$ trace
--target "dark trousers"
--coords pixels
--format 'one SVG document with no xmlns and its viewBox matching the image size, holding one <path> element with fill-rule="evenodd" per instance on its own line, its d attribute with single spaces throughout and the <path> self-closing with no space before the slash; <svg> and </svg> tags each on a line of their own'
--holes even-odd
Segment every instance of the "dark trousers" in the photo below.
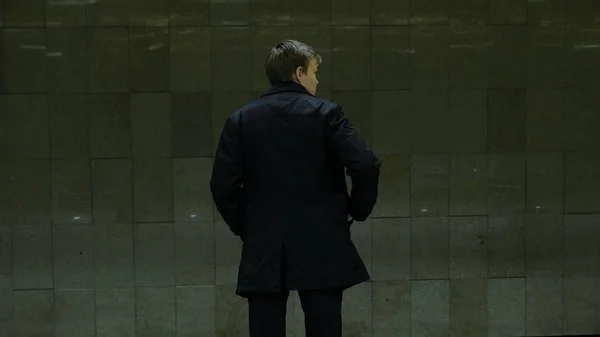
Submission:
<svg viewBox="0 0 600 337">
<path fill-rule="evenodd" d="M 305 316 L 305 323 L 306 337 L 342 337 L 342 290 L 308 290 L 304 291 L 299 291 L 300 302 Z M 265 293 L 255 294 L 248 297 L 249 305 L 249 317 L 250 337 L 286 337 L 286 310 L 289 291 L 283 291 L 278 293 Z"/>
</svg>

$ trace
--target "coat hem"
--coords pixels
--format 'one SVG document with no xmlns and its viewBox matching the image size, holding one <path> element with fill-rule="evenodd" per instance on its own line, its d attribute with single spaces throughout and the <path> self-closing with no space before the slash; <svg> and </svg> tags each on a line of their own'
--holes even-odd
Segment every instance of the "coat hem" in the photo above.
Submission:
<svg viewBox="0 0 600 337">
<path fill-rule="evenodd" d="M 310 290 L 333 289 L 339 289 L 344 291 L 357 285 L 363 283 L 371 281 L 371 277 L 367 274 L 365 277 L 357 278 L 356 280 L 341 284 L 334 284 L 319 286 L 302 286 L 288 285 L 284 287 L 283 291 L 295 291 Z M 239 284 L 236 290 L 236 295 L 243 298 L 247 298 L 253 294 L 270 293 L 276 293 L 282 291 L 282 289 L 276 289 L 260 287 L 240 287 Z"/>
</svg>

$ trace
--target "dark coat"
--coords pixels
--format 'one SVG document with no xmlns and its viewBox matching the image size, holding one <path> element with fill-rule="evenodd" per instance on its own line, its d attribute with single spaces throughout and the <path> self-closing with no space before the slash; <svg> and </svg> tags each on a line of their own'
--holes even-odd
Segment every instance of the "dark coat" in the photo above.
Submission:
<svg viewBox="0 0 600 337">
<path fill-rule="evenodd" d="M 217 209 L 234 234 L 239 235 L 243 241 L 242 256 L 238 274 L 237 295 L 245 297 L 252 292 L 274 292 L 287 289 L 292 290 L 335 288 L 346 289 L 371 278 L 351 239 L 349 216 L 355 221 L 364 221 L 371 213 L 377 200 L 380 162 L 358 135 L 339 105 L 310 95 L 300 84 L 284 83 L 271 88 L 261 97 L 230 115 L 223 129 L 215 159 L 210 187 Z M 352 191 L 348 197 L 344 167 L 352 182 Z"/>
</svg>

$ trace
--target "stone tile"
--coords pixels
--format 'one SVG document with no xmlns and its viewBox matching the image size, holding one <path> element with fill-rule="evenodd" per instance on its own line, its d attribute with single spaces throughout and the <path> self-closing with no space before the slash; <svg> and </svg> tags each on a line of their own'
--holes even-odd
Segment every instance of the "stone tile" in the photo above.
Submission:
<svg viewBox="0 0 600 337">
<path fill-rule="evenodd" d="M 48 96 L 50 145 L 50 157 L 55 159 L 90 158 L 90 153 L 89 128 L 88 129 L 89 120 L 88 99 L 87 95 L 81 94 L 57 94 Z"/>
<path fill-rule="evenodd" d="M 475 279 L 450 280 L 450 286 L 449 305 L 450 337 L 473 337 L 486 336 L 488 331 L 487 326 L 487 279 L 473 278 Z"/>
<path fill-rule="evenodd" d="M 103 27 L 108 26 L 127 26 L 128 22 L 128 2 L 119 0 L 105 0 L 107 1 L 91 2 L 86 5 L 86 10 L 87 26 L 99 26 Z"/>
<path fill-rule="evenodd" d="M 565 106 L 569 108 L 564 111 L 565 134 L 564 138 L 566 151 L 579 152 L 600 152 L 600 116 L 597 112 L 597 108 L 600 103 L 600 90 L 596 88 L 587 88 L 585 89 L 574 89 L 565 91 Z"/>
<path fill-rule="evenodd" d="M 600 323 L 597 318 L 600 311 L 600 278 L 596 277 L 589 277 L 573 278 L 569 277 L 564 279 L 564 306 L 563 310 L 564 316 L 564 332 L 567 334 L 596 334 L 600 333 Z"/>
<path fill-rule="evenodd" d="M 409 91 L 372 91 L 371 98 L 371 109 L 373 117 L 372 126 L 372 134 L 373 150 L 378 154 L 406 154 L 410 152 L 410 120 L 409 111 L 406 109 L 409 105 Z"/>
<path fill-rule="evenodd" d="M 135 289 L 135 308 L 136 336 L 161 337 L 175 337 L 177 334 L 176 324 L 177 319 L 176 312 L 176 296 L 174 287 L 139 287 Z"/>
<path fill-rule="evenodd" d="M 132 144 L 132 158 L 168 158 L 172 156 L 172 146 L 171 142 L 172 138 L 171 117 L 171 98 L 169 94 L 162 93 L 156 94 L 149 93 L 145 94 L 131 94 L 131 101 Z"/>
<path fill-rule="evenodd" d="M 451 90 L 449 96 L 449 115 L 450 120 L 449 149 L 452 152 L 487 152 L 488 140 L 488 133 L 487 129 L 488 121 L 488 109 L 487 105 L 488 99 L 488 95 L 486 90 L 474 89 L 476 90 Z"/>
<path fill-rule="evenodd" d="M 565 215 L 564 222 L 564 244 L 565 250 L 564 271 L 565 277 L 596 277 L 600 276 L 600 245 L 598 245 L 598 239 L 600 236 L 600 215 L 594 214 L 582 214 L 580 215 Z"/>
<path fill-rule="evenodd" d="M 14 225 L 47 225 L 51 223 L 52 203 L 50 183 L 50 168 L 49 161 L 45 160 L 20 160 L 18 161 L 4 161 L 0 162 L 0 182 L 4 188 L 0 189 L 0 223 Z"/>
<path fill-rule="evenodd" d="M 368 27 L 362 26 L 337 26 L 331 28 L 331 64 L 332 84 L 331 88 L 334 90 L 370 90 L 370 31 Z"/>
<path fill-rule="evenodd" d="M 371 100 L 371 92 L 364 90 L 362 91 L 335 91 L 331 93 L 331 100 L 335 102 L 341 106 L 345 114 L 357 132 L 360 138 L 364 140 L 369 146 L 371 146 L 373 135 L 373 119 L 371 109 L 372 105 Z"/>
<path fill-rule="evenodd" d="M 562 153 L 529 153 L 527 161 L 527 211 L 531 213 L 545 213 L 562 214 L 564 211 L 564 165 Z"/>
<path fill-rule="evenodd" d="M 212 171 L 213 160 L 209 158 L 183 158 L 173 160 L 173 169 L 174 205 L 175 221 L 188 223 L 195 222 L 213 222 L 214 218 L 214 209 L 212 197 L 210 189 L 210 182 Z"/>
<path fill-rule="evenodd" d="M 410 46 L 411 50 L 410 59 L 410 87 L 413 89 L 447 89 L 449 85 L 449 60 L 448 56 L 449 38 L 450 36 L 447 27 L 439 26 L 416 26 L 411 28 L 410 33 Z M 414 0 L 411 5 L 415 4 Z"/>
<path fill-rule="evenodd" d="M 13 266 L 12 268 L 13 258 L 12 235 L 11 226 L 7 225 L 0 225 L 0 294 L 4 291 L 12 291 L 13 287 Z M 1 334 L 2 330 L 0 330 L 0 336 L 5 337 Z"/>
<path fill-rule="evenodd" d="M 93 217 L 95 223 L 122 223 L 133 222 L 132 164 L 130 159 L 111 159 L 107 160 L 92 160 L 92 171 Z"/>
<path fill-rule="evenodd" d="M 289 302 L 293 302 L 294 306 L 294 332 L 291 337 L 306 337 L 305 324 L 305 319 L 303 309 L 301 305 L 301 301 L 297 291 L 292 291 L 290 294 Z"/>
<path fill-rule="evenodd" d="M 587 47 L 600 44 L 600 33 L 595 29 L 587 29 L 581 26 L 572 25 L 566 29 L 566 86 L 573 88 L 588 88 L 592 87 L 597 88 L 600 84 L 600 71 L 597 66 L 597 61 L 600 57 L 600 49 Z M 595 13 L 594 23 L 591 27 L 597 26 L 597 17 L 598 9 L 586 10 L 584 6 L 579 8 L 585 12 L 585 16 L 589 13 Z M 569 7 L 571 2 L 567 1 Z"/>
<path fill-rule="evenodd" d="M 125 27 L 96 27 L 92 28 L 88 28 L 87 45 L 89 58 L 89 88 L 91 93 L 126 93 L 130 91 L 130 70 L 129 42 L 128 29 Z M 111 3 L 106 3 L 107 6 Z"/>
<path fill-rule="evenodd" d="M 249 27 L 211 27 L 210 37 L 211 65 L 211 88 L 215 91 L 235 91 L 250 90 L 252 87 L 252 68 L 248 66 L 247 54 L 251 47 L 251 36 Z M 228 6 L 240 6 L 244 2 L 235 2 Z M 236 78 L 236 81 L 231 81 L 231 78 Z M 211 22 L 212 21 L 212 10 L 211 12 Z M 226 6 L 224 2 L 222 6 Z"/>
<path fill-rule="evenodd" d="M 449 265 L 448 218 L 413 218 L 411 221 L 411 246 L 410 250 L 411 260 L 411 280 L 442 279 L 448 279 L 449 275 Z"/>
<path fill-rule="evenodd" d="M 411 214 L 413 217 L 432 216 L 441 216 L 448 215 L 449 211 L 449 164 L 448 155 L 413 155 L 411 159 L 411 181 L 410 185 L 411 193 Z"/>
<path fill-rule="evenodd" d="M 478 25 L 482 26 L 488 23 L 489 0 L 454 0 L 449 2 L 450 12 L 450 23 L 458 25 Z"/>
<path fill-rule="evenodd" d="M 169 21 L 171 27 L 190 26 L 208 26 L 210 22 L 210 0 L 204 0 L 199 1 L 193 0 L 175 0 L 170 2 L 170 16 Z"/>
<path fill-rule="evenodd" d="M 248 318 L 248 308 L 247 301 L 235 294 L 235 285 L 223 285 L 215 287 L 216 295 L 216 312 L 216 337 L 249 337 Z"/>
<path fill-rule="evenodd" d="M 540 336 L 559 335 L 563 334 L 563 278 L 527 278 L 526 283 L 526 333 L 530 336 Z"/>
<path fill-rule="evenodd" d="M 483 25 L 458 25 L 453 27 L 447 37 L 449 45 L 447 58 L 448 68 L 449 84 L 451 88 L 464 89 L 479 89 L 479 91 L 488 86 L 489 71 L 488 66 L 490 54 L 490 44 L 489 46 L 490 35 L 487 27 Z M 474 17 L 470 19 L 468 17 L 477 13 L 463 13 L 467 17 L 457 20 L 479 20 Z M 476 5 L 482 1 L 479 0 L 466 0 L 472 5 Z M 468 6 L 470 10 L 476 11 L 481 8 Z M 483 20 L 488 18 L 484 15 Z"/>
<path fill-rule="evenodd" d="M 111 289 L 95 289 L 96 337 L 134 337 L 136 332 L 135 299 L 134 288 L 115 288 Z"/>
<path fill-rule="evenodd" d="M 316 26 L 318 25 L 322 27 L 331 23 L 331 0 L 289 0 L 290 6 L 290 24 L 293 26 Z M 318 11 L 314 9 L 318 7 Z"/>
<path fill-rule="evenodd" d="M 133 27 L 146 26 L 169 26 L 170 0 L 128 0 L 128 17 L 129 25 Z"/>
<path fill-rule="evenodd" d="M 211 221 L 194 224 L 179 223 L 175 224 L 174 232 L 175 254 L 175 270 L 176 284 L 181 286 L 202 285 L 213 285 L 215 282 L 215 240 L 214 223 Z"/>
<path fill-rule="evenodd" d="M 248 25 L 250 21 L 250 9 L 249 0 L 240 0 L 242 1 L 227 2 L 210 1 L 210 24 L 213 26 L 241 26 Z"/>
<path fill-rule="evenodd" d="M 489 154 L 489 180 L 490 188 L 488 212 L 493 215 L 515 215 L 524 213 L 526 205 L 526 156 L 523 154 Z"/>
<path fill-rule="evenodd" d="M 99 94 L 89 96 L 90 129 L 89 133 L 90 141 L 90 151 L 92 158 L 127 158 L 131 157 L 132 147 L 132 140 L 130 106 L 130 96 L 127 94 Z"/>
<path fill-rule="evenodd" d="M 481 217 L 451 217 L 449 221 L 449 252 L 450 256 L 449 269 L 449 274 L 451 279 L 482 279 L 487 277 L 487 269 L 488 265 L 487 252 L 487 217 L 479 216 Z"/>
<path fill-rule="evenodd" d="M 412 0 L 410 3 L 410 25 L 443 25 L 448 23 L 449 19 L 449 2 L 446 0 L 437 0 L 433 1 L 427 0 Z"/>
<path fill-rule="evenodd" d="M 528 44 L 527 25 L 496 25 L 494 26 L 488 26 L 490 47 L 490 57 L 488 65 L 489 73 L 489 80 L 488 84 L 490 88 L 525 88 L 527 84 L 528 76 L 527 68 L 528 58 L 527 48 Z M 502 2 L 498 0 L 492 0 L 498 3 Z"/>
<path fill-rule="evenodd" d="M 239 265 L 241 259 L 242 245 L 241 239 L 233 234 L 223 220 L 219 216 L 214 224 L 215 228 L 215 271 L 216 285 L 236 285 Z"/>
<path fill-rule="evenodd" d="M 3 82 L 7 93 L 45 93 L 47 89 L 47 81 L 46 76 L 39 74 L 46 74 L 47 67 L 46 58 L 46 50 L 47 46 L 45 29 L 41 28 L 29 28 L 13 29 L 5 28 L 2 35 L 4 66 Z M 10 27 L 11 23 L 9 17 L 5 13 L 5 25 Z M 8 3 L 16 3 L 20 1 L 12 0 Z"/>
<path fill-rule="evenodd" d="M 370 25 L 387 26 L 408 25 L 410 20 L 410 1 L 408 0 L 393 1 L 383 0 L 372 0 L 370 4 Z"/>
<path fill-rule="evenodd" d="M 373 237 L 372 266 L 372 276 L 373 280 L 378 281 L 410 280 L 411 274 L 411 270 L 410 219 L 388 218 L 390 219 L 374 219 L 370 220 L 372 225 Z"/>
<path fill-rule="evenodd" d="M 170 87 L 173 92 L 187 92 L 206 91 L 210 90 L 211 69 L 210 48 L 210 27 L 170 27 Z M 192 5 L 192 0 L 178 0 L 179 3 L 185 3 Z M 194 1 L 193 4 L 199 6 L 209 1 Z M 197 16 L 192 12 L 182 13 Z M 204 13 L 198 13 L 200 16 Z"/>
<path fill-rule="evenodd" d="M 566 76 L 565 47 L 565 34 L 563 26 L 546 26 L 544 27 L 531 27 L 528 32 L 529 36 L 528 47 L 528 88 L 564 88 Z"/>
<path fill-rule="evenodd" d="M 174 248 L 174 231 L 173 224 L 169 224 L 148 223 L 134 225 L 135 286 L 170 286 L 175 285 Z"/>
<path fill-rule="evenodd" d="M 447 90 L 431 89 L 410 90 L 410 139 L 410 149 L 413 154 L 434 153 L 444 153 L 448 151 L 450 142 L 449 115 L 449 94 Z"/>
<path fill-rule="evenodd" d="M 88 224 L 92 222 L 92 203 L 91 180 L 91 167 L 89 159 L 74 159 L 70 160 L 52 160 L 51 165 L 52 214 L 52 222 L 55 224 Z"/>
<path fill-rule="evenodd" d="M 74 336 L 89 337 L 96 337 L 95 318 L 95 298 L 93 288 L 86 290 L 56 290 L 54 295 L 55 301 L 56 337 L 70 337 Z"/>
<path fill-rule="evenodd" d="M 20 289 L 50 289 L 54 287 L 53 276 L 52 243 L 52 234 L 50 226 L 12 226 L 13 263 L 13 286 L 15 290 Z"/>
<path fill-rule="evenodd" d="M 258 26 L 282 26 L 290 24 L 290 0 L 281 1 L 275 0 L 268 0 L 264 1 L 256 0 L 250 0 L 250 24 Z"/>
<path fill-rule="evenodd" d="M 194 157 L 210 157 L 214 156 L 213 123 L 213 102 L 210 92 L 199 92 L 187 93 L 171 93 L 171 140 L 173 157 L 185 158 Z"/>
<path fill-rule="evenodd" d="M 514 279 L 488 279 L 488 301 L 487 305 L 488 319 L 488 337 L 511 336 L 525 336 L 526 294 L 526 285 L 525 279 L 520 278 Z"/>
<path fill-rule="evenodd" d="M 597 23 L 597 14 L 600 9 L 597 2 L 592 0 L 576 0 L 572 1 L 565 1 L 565 12 L 568 25 L 575 26 L 583 26 L 595 23 Z"/>
<path fill-rule="evenodd" d="M 563 275 L 563 260 L 564 253 L 563 236 L 564 232 L 563 219 L 563 215 L 528 215 L 526 218 L 525 228 L 526 234 L 526 269 L 527 277 L 559 277 Z"/>
<path fill-rule="evenodd" d="M 11 290 L 0 290 L 0 337 L 10 337 L 14 336 L 14 322 L 13 318 L 14 308 L 14 303 L 13 296 L 14 292 Z"/>
<path fill-rule="evenodd" d="M 328 100 L 331 100 L 331 92 L 329 91 L 319 91 L 316 96 L 317 97 Z"/>
<path fill-rule="evenodd" d="M 565 153 L 565 166 L 566 170 L 565 181 L 565 213 L 596 213 L 600 212 L 600 194 L 597 193 L 600 187 L 600 177 L 597 170 L 600 164 L 600 155 L 592 153 Z"/>
<path fill-rule="evenodd" d="M 133 27 L 129 28 L 130 83 L 132 92 L 164 92 L 169 90 L 171 85 L 170 72 L 171 61 L 170 58 L 170 36 L 168 28 L 164 27 L 148 27 L 148 20 L 146 23 L 142 23 L 143 27 Z M 145 0 L 140 6 L 135 8 L 136 15 L 144 15 L 142 8 L 147 8 L 150 4 Z M 156 20 L 165 20 L 163 11 Z M 152 19 L 151 25 L 162 25 Z M 151 0 L 163 2 L 167 0 Z M 131 2 L 140 0 L 128 0 Z"/>
<path fill-rule="evenodd" d="M 387 337 L 391 336 L 398 337 L 409 337 L 411 330 L 411 283 L 408 281 L 392 281 L 388 282 L 372 282 L 373 292 L 373 337 Z"/>
<path fill-rule="evenodd" d="M 29 291 L 15 291 L 13 296 L 14 300 L 14 331 L 15 337 L 35 336 L 44 337 L 55 337 L 55 302 L 53 290 L 31 290 Z"/>
<path fill-rule="evenodd" d="M 49 122 L 47 99 L 46 95 L 6 95 L 0 102 L 3 112 L 0 116 L 0 155 L 4 158 L 49 159 L 49 130 L 48 126 Z"/>
<path fill-rule="evenodd" d="M 500 278 L 525 277 L 525 237 L 524 218 L 516 216 L 490 216 L 488 222 L 488 278 Z"/>
<path fill-rule="evenodd" d="M 527 94 L 526 90 L 512 89 L 500 89 L 498 90 L 488 90 L 488 109 L 488 132 L 489 151 L 502 153 L 513 152 L 521 152 L 526 149 L 527 113 Z"/>
<path fill-rule="evenodd" d="M 488 211 L 489 187 L 489 180 L 488 156 L 485 154 L 455 154 L 450 156 L 450 177 L 449 206 L 451 215 L 486 215 Z"/>
<path fill-rule="evenodd" d="M 94 225 L 94 266 L 95 288 L 110 288 L 133 287 L 135 274 L 134 269 L 133 224 L 118 224 Z"/>
<path fill-rule="evenodd" d="M 133 200 L 134 222 L 169 222 L 173 221 L 174 214 L 173 203 L 173 166 L 171 158 L 164 158 L 148 159 L 137 159 L 133 161 Z"/>
<path fill-rule="evenodd" d="M 94 232 L 92 226 L 66 225 L 54 226 L 53 235 L 54 280 L 54 285 L 56 289 L 89 289 L 94 287 L 94 251 L 93 238 Z"/>
<path fill-rule="evenodd" d="M 75 2 L 68 2 L 66 3 L 59 0 L 50 0 L 45 2 L 46 6 L 45 10 L 46 12 L 46 27 L 86 27 L 86 10 L 89 5 L 88 3 L 82 4 Z"/>
<path fill-rule="evenodd" d="M 492 0 L 489 2 L 488 23 L 494 25 L 509 24 L 525 24 L 527 21 L 527 3 L 519 0 L 510 0 L 506 1 L 496 0 Z"/>
<path fill-rule="evenodd" d="M 412 53 L 410 42 L 410 32 L 408 27 L 392 26 L 373 26 L 370 28 L 371 78 L 371 88 L 378 90 L 389 90 L 408 89 L 410 86 L 410 66 L 409 64 Z M 395 2 L 390 2 L 388 6 L 395 6 Z M 408 3 L 408 1 L 401 0 L 400 3 Z M 372 7 L 376 4 L 372 3 Z"/>
<path fill-rule="evenodd" d="M 549 1 L 535 1 L 527 2 L 527 21 L 529 25 L 544 26 L 561 26 L 565 24 L 566 11 L 565 10 L 565 0 L 551 0 Z"/>
<path fill-rule="evenodd" d="M 409 191 L 410 181 L 410 158 L 406 155 L 379 155 L 382 165 L 379 181 L 378 199 L 371 217 L 397 217 L 410 215 L 410 195 Z"/>
<path fill-rule="evenodd" d="M 48 27 L 46 32 L 47 46 L 47 83 L 49 92 L 88 93 L 88 57 L 86 43 L 86 33 L 85 28 L 73 27 L 64 28 L 60 27 L 52 28 Z"/>
<path fill-rule="evenodd" d="M 193 337 L 197 336 L 216 337 L 215 321 L 216 317 L 215 286 L 208 286 L 206 287 L 180 287 L 176 288 L 177 317 L 177 337 Z"/>
<path fill-rule="evenodd" d="M 564 134 L 565 124 L 564 119 L 565 103 L 564 90 L 556 89 L 528 89 L 527 94 L 527 152 L 540 151 L 551 151 L 558 152 L 564 149 Z"/>
<path fill-rule="evenodd" d="M 448 336 L 449 330 L 449 322 L 450 292 L 449 281 L 443 280 L 432 280 L 428 281 L 411 281 L 411 337 L 437 337 Z"/>
<path fill-rule="evenodd" d="M 348 336 L 356 336 L 373 337 L 373 311 L 372 296 L 373 290 L 371 282 L 365 282 L 351 288 L 344 292 L 342 308 L 343 323 L 342 330 L 343 335 Z"/>
<path fill-rule="evenodd" d="M 370 1 L 366 0 L 331 0 L 331 25 L 348 26 L 353 26 L 368 25 L 370 20 L 369 19 Z"/>
<path fill-rule="evenodd" d="M 296 301 L 299 301 L 296 296 L 294 296 L 297 292 L 293 293 L 295 294 L 290 293 L 287 304 L 286 311 L 286 337 L 296 337 Z"/>
<path fill-rule="evenodd" d="M 45 15 L 44 11 L 45 7 L 45 2 L 42 0 L 27 0 L 23 1 L 15 0 L 4 0 L 3 6 L 4 10 L 4 25 L 12 27 L 45 27 Z"/>
</svg>

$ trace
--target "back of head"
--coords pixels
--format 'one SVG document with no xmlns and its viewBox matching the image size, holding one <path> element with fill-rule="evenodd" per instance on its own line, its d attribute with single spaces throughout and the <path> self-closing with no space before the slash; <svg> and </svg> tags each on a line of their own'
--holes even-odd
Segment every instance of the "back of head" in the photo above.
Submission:
<svg viewBox="0 0 600 337">
<path fill-rule="evenodd" d="M 310 46 L 295 40 L 285 40 L 276 44 L 270 51 L 265 61 L 265 68 L 267 76 L 271 85 L 274 85 L 285 82 L 298 82 L 296 72 L 300 66 L 303 74 L 308 73 L 310 61 L 313 59 L 317 66 L 322 62 L 321 56 Z"/>
</svg>

